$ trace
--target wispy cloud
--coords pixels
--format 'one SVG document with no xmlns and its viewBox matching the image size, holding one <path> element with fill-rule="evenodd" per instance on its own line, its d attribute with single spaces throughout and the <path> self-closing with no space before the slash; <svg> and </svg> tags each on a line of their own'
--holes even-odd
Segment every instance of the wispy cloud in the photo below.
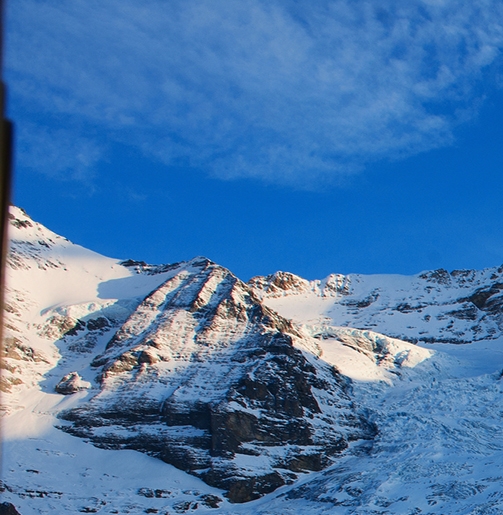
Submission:
<svg viewBox="0 0 503 515">
<path fill-rule="evenodd" d="M 43 135 L 55 139 L 61 130 L 73 132 L 73 139 L 88 149 L 90 167 L 102 155 L 104 133 L 109 140 L 134 145 L 168 164 L 183 161 L 223 178 L 254 177 L 273 182 L 304 185 L 323 180 L 339 180 L 374 160 L 406 156 L 453 142 L 453 127 L 473 115 L 473 107 L 484 94 L 482 74 L 500 63 L 503 44 L 503 4 L 498 0 L 449 0 L 373 1 L 327 0 L 320 2 L 285 0 L 211 0 L 147 0 L 138 3 L 131 0 L 61 0 L 20 0 L 8 3 L 7 78 L 11 91 L 11 113 L 21 127 L 33 121 L 34 112 L 41 128 L 38 138 L 29 130 L 21 133 L 22 160 L 40 154 L 39 167 L 54 169 L 54 158 L 43 159 Z"/>
<path fill-rule="evenodd" d="M 41 170 L 46 174 L 54 178 L 66 180 L 76 180 L 87 184 L 92 187 L 94 166 L 104 157 L 104 146 L 94 139 L 66 128 L 48 127 L 42 124 L 36 124 L 25 120 L 15 132 L 17 142 L 16 151 L 25 167 L 35 170 Z"/>
</svg>

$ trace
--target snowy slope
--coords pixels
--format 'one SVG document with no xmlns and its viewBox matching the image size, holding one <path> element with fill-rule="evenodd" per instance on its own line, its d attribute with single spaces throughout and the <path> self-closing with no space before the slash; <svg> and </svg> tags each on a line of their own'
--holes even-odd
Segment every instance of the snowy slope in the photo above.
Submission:
<svg viewBox="0 0 503 515">
<path fill-rule="evenodd" d="M 479 270 L 455 270 L 450 273 L 442 269 L 412 276 L 386 275 L 365 276 L 356 274 L 345 276 L 332 274 L 323 280 L 307 281 L 289 273 L 279 272 L 267 277 L 255 277 L 249 281 L 256 293 L 266 304 L 279 313 L 298 322 L 308 324 L 345 326 L 373 330 L 414 343 L 418 342 L 467 343 L 499 337 L 503 328 L 503 266 Z"/>
<path fill-rule="evenodd" d="M 36 387 L 44 374 L 49 390 L 55 381 L 76 368 L 85 375 L 88 354 L 96 352 L 110 337 L 136 307 L 143 297 L 166 278 L 166 273 L 153 274 L 138 274 L 133 267 L 124 266 L 116 260 L 107 258 L 74 244 L 50 231 L 32 220 L 21 210 L 15 207 L 11 209 L 10 229 L 11 249 L 8 261 L 7 273 L 5 357 L 1 388 L 4 392 L 13 390 L 24 394 L 26 388 Z M 83 326 L 87 326 L 86 337 L 83 341 L 73 340 L 70 348 L 65 348 L 64 335 L 76 331 Z M 5 396 L 4 409 L 10 411 L 19 400 L 16 395 Z"/>
<path fill-rule="evenodd" d="M 503 341 L 499 339 L 488 344 L 480 342 L 469 346 L 437 346 L 435 357 L 417 367 L 412 375 L 406 374 L 392 386 L 370 381 L 355 382 L 356 397 L 366 398 L 380 433 L 370 446 L 355 445 L 330 469 L 310 477 L 273 499 L 269 499 L 255 509 L 257 514 L 299 513 L 303 510 L 310 513 L 365 514 L 401 515 L 406 514 L 498 514 L 503 512 L 502 468 L 503 434 L 501 402 L 503 387 L 501 380 L 501 365 L 503 361 Z"/>
<path fill-rule="evenodd" d="M 203 258 L 164 267 L 106 258 L 69 242 L 30 219 L 23 211 L 13 207 L 11 223 L 12 248 L 8 287 L 8 331 L 2 375 L 3 439 L 2 501 L 9 501 L 24 515 L 47 513 L 182 513 L 275 514 L 336 513 L 340 515 L 503 514 L 503 411 L 502 398 L 503 344 L 501 316 L 502 270 L 428 272 L 413 276 L 334 276 L 312 282 L 284 272 L 254 279 L 246 286 L 225 269 Z M 240 501 L 262 496 L 245 504 L 230 503 L 228 499 Z M 205 468 L 197 468 L 197 457 L 206 460 Z M 329 442 L 345 442 L 335 450 Z"/>
</svg>

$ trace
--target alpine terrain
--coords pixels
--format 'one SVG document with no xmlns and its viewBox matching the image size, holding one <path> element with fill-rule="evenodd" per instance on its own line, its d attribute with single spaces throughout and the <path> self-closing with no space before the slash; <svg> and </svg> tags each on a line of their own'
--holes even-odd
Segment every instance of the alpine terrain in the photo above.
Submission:
<svg viewBox="0 0 503 515">
<path fill-rule="evenodd" d="M 168 265 L 150 265 L 142 261 L 110 259 L 74 244 L 32 220 L 22 209 L 11 207 L 5 336 L 0 387 L 2 394 L 2 473 L 0 514 L 106 513 L 338 514 L 370 515 L 503 514 L 503 267 L 481 270 L 427 271 L 414 276 L 335 274 L 313 282 L 283 271 L 244 282 L 223 267 L 203 257 Z"/>
</svg>

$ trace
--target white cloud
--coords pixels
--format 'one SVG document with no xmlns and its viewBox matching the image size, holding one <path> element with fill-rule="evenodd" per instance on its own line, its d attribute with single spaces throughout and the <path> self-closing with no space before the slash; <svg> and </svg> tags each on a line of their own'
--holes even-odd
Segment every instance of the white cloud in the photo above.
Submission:
<svg viewBox="0 0 503 515">
<path fill-rule="evenodd" d="M 75 131 L 63 128 L 52 128 L 30 122 L 19 124 L 14 132 L 16 145 L 15 154 L 21 155 L 21 161 L 24 166 L 33 170 L 41 170 L 46 174 L 54 178 L 69 180 L 76 180 L 87 184 L 92 188 L 93 173 L 95 165 L 105 156 L 105 147 L 94 139 L 80 135 L 76 136 Z"/>
<path fill-rule="evenodd" d="M 319 180 L 339 179 L 373 160 L 405 156 L 450 143 L 454 126 L 467 118 L 470 108 L 484 92 L 480 81 L 483 70 L 499 61 L 503 44 L 503 4 L 498 0 L 409 0 L 360 1 L 338 0 L 311 3 L 304 0 L 242 0 L 233 3 L 226 0 L 146 0 L 140 3 L 129 0 L 63 0 L 57 3 L 46 0 L 20 0 L 8 3 L 7 78 L 11 91 L 13 116 L 22 122 L 35 114 L 40 121 L 47 112 L 62 118 L 79 139 L 85 127 L 92 126 L 112 140 L 136 146 L 169 164 L 184 159 L 221 177 L 257 177 L 268 181 L 300 185 Z"/>
</svg>

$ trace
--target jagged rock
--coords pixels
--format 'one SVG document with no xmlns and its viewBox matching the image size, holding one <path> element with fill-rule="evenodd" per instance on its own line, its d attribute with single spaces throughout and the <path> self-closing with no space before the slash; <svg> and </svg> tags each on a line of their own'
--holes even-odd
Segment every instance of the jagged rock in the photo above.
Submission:
<svg viewBox="0 0 503 515">
<path fill-rule="evenodd" d="M 340 274 L 332 274 L 323 280 L 308 281 L 294 274 L 287 272 L 277 272 L 267 276 L 256 276 L 249 280 L 248 283 L 260 298 L 264 297 L 275 298 L 290 295 L 298 295 L 304 293 L 314 292 L 322 297 L 336 297 L 349 294 L 351 289 L 348 277 Z"/>
<path fill-rule="evenodd" d="M 209 494 L 204 494 L 206 495 L 202 495 L 200 499 L 202 504 L 207 507 L 217 509 L 223 501 L 221 498 L 215 495 Z"/>
<path fill-rule="evenodd" d="M 231 502 L 244 502 L 258 497 L 294 479 L 297 472 L 322 469 L 353 439 L 374 437 L 375 428 L 351 402 L 349 382 L 318 357 L 319 349 L 316 340 L 302 333 L 289 321 L 263 305 L 250 288 L 225 269 L 207 260 L 198 258 L 188 264 L 173 270 L 171 276 L 145 299 L 110 341 L 104 353 L 94 359 L 93 365 L 100 369 L 102 393 L 80 407 L 62 414 L 72 425 L 63 427 L 67 431 L 89 438 L 95 445 L 106 448 L 127 448 L 143 451 L 200 477 L 211 485 L 225 489 Z M 246 456 L 246 462 L 261 464 L 254 473 L 240 461 Z"/>
<path fill-rule="evenodd" d="M 197 502 L 189 501 L 181 501 L 179 502 L 174 504 L 173 507 L 176 513 L 178 513 L 182 514 L 187 512 L 196 510 L 198 508 L 198 504 Z"/>
<path fill-rule="evenodd" d="M 260 277 L 255 277 L 250 280 L 249 284 L 257 289 L 263 289 L 269 296 L 280 296 L 287 292 L 292 292 L 299 293 L 312 290 L 309 281 L 288 272 L 277 272 L 274 274 L 264 278 Z"/>
<path fill-rule="evenodd" d="M 503 303 L 500 295 L 498 295 L 503 289 L 503 283 L 496 282 L 488 286 L 477 289 L 471 296 L 466 299 L 475 305 L 479 309 L 485 311 L 492 311 L 500 308 Z"/>
<path fill-rule="evenodd" d="M 436 270 L 423 273 L 419 275 L 419 278 L 423 279 L 430 282 L 439 284 L 446 285 L 450 284 L 451 280 L 451 274 L 446 270 L 441 268 Z"/>
<path fill-rule="evenodd" d="M 75 393 L 82 390 L 87 389 L 91 387 L 91 383 L 83 380 L 77 372 L 71 372 L 63 377 L 59 383 L 55 387 L 56 392 L 61 394 L 68 395 Z"/>
<path fill-rule="evenodd" d="M 231 474 L 232 470 L 219 472 L 212 469 L 204 478 L 210 484 L 219 484 L 223 488 L 228 489 L 227 496 L 231 502 L 238 503 L 242 503 L 257 499 L 263 495 L 272 492 L 283 485 L 292 481 L 285 481 L 285 476 L 276 471 L 265 474 L 257 474 L 247 477 L 241 477 Z"/>
<path fill-rule="evenodd" d="M 18 511 L 14 505 L 8 502 L 2 502 L 4 503 L 0 503 L 0 515 L 21 515 Z"/>
<path fill-rule="evenodd" d="M 172 492 L 168 490 L 160 489 L 158 489 L 140 488 L 137 493 L 142 496 L 149 498 L 169 498 Z"/>
<path fill-rule="evenodd" d="M 362 308 L 366 308 L 370 306 L 375 302 L 376 302 L 379 297 L 379 293 L 376 291 L 372 291 L 369 295 L 364 298 L 360 300 L 352 299 L 345 300 L 340 303 L 349 307 L 361 309 Z"/>
<path fill-rule="evenodd" d="M 503 328 L 503 267 L 480 270 L 454 270 L 450 273 L 444 269 L 424 272 L 415 276 L 394 276 L 391 286 L 385 282 L 390 279 L 353 274 L 346 276 L 329 276 L 324 280 L 306 281 L 296 276 L 291 277 L 283 272 L 264 277 L 255 277 L 248 283 L 265 304 L 283 314 L 308 324 L 318 324 L 323 317 L 327 326 L 344 326 L 364 328 L 375 328 L 389 336 L 411 342 L 464 344 L 497 337 Z M 309 304 L 309 299 L 321 306 L 318 319 L 305 320 L 300 303 L 285 302 L 285 297 L 303 296 Z M 317 297 L 330 302 L 321 304 L 313 299 Z M 336 287 L 329 288 L 332 283 Z"/>
</svg>

